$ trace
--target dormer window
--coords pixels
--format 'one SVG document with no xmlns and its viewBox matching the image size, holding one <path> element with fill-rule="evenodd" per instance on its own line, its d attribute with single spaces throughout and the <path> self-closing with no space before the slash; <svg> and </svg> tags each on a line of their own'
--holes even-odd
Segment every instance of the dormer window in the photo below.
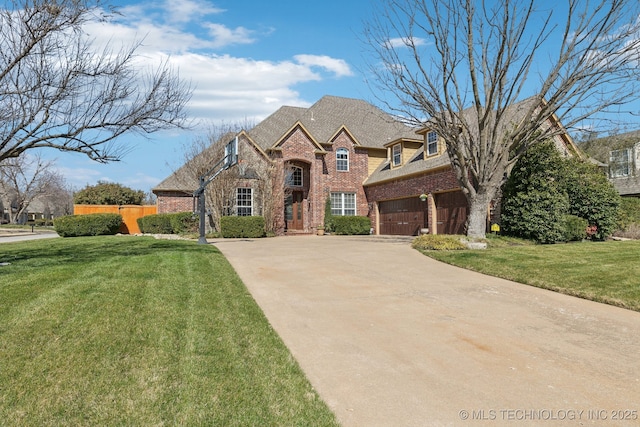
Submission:
<svg viewBox="0 0 640 427">
<path fill-rule="evenodd" d="M 337 171 L 348 171 L 349 169 L 349 154 L 348 150 L 344 148 L 341 148 L 336 151 L 336 167 Z"/>
<path fill-rule="evenodd" d="M 397 144 L 392 147 L 392 163 L 393 167 L 400 166 L 402 162 L 402 146 L 401 144 Z"/>
<path fill-rule="evenodd" d="M 431 156 L 437 154 L 438 152 L 438 137 L 436 132 L 435 131 L 431 131 L 427 133 L 426 138 L 426 146 L 427 156 Z"/>
</svg>

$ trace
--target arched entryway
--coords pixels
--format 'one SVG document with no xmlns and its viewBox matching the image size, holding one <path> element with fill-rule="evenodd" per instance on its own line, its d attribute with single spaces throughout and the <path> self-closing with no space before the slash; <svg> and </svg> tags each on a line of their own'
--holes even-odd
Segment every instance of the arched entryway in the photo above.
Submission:
<svg viewBox="0 0 640 427">
<path fill-rule="evenodd" d="M 310 215 L 308 202 L 310 182 L 310 164 L 299 161 L 290 161 L 285 164 L 284 194 L 285 192 L 284 203 L 285 232 L 304 232 L 309 230 L 309 219 Z"/>
</svg>

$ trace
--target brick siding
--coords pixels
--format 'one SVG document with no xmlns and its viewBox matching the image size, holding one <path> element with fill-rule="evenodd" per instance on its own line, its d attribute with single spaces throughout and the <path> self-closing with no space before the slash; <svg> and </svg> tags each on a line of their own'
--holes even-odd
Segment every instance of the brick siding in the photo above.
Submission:
<svg viewBox="0 0 640 427">
<path fill-rule="evenodd" d="M 159 214 L 165 213 L 186 212 L 192 212 L 194 209 L 194 199 L 192 194 L 181 192 L 156 191 L 158 211 Z"/>
</svg>

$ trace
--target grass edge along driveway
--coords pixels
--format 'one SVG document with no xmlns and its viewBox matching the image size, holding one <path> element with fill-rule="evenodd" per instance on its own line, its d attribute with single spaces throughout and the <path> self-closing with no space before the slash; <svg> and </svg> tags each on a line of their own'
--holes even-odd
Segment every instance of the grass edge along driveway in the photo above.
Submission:
<svg viewBox="0 0 640 427">
<path fill-rule="evenodd" d="M 338 425 L 334 416 L 312 387 L 235 272 L 215 247 L 188 242 L 136 237 L 111 236 L 36 241 L 0 244 L 0 261 L 11 264 L 0 268 L 0 417 L 7 426 L 88 425 L 214 425 L 235 426 L 258 425 Z"/>
<path fill-rule="evenodd" d="M 484 250 L 440 251 L 421 251 L 426 255 L 438 260 L 457 266 L 490 275 L 595 301 L 609 304 L 633 310 L 640 311 L 640 241 L 625 241 L 585 242 L 564 244 L 509 246 L 491 247 L 492 243 L 489 238 L 489 248 Z"/>
</svg>

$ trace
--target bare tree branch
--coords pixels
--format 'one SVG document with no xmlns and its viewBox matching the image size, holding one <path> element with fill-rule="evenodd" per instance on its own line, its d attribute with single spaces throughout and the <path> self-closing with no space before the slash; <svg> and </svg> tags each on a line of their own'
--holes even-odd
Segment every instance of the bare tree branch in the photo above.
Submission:
<svg viewBox="0 0 640 427">
<path fill-rule="evenodd" d="M 487 206 L 513 164 L 530 145 L 555 137 L 571 128 L 580 128 L 587 120 L 606 119 L 608 114 L 619 112 L 621 107 L 640 98 L 640 80 L 637 70 L 640 63 L 640 4 L 635 0 L 564 0 L 552 9 L 533 0 L 498 0 L 491 2 L 478 2 L 474 0 L 382 0 L 383 6 L 366 26 L 364 37 L 376 61 L 370 66 L 373 82 L 380 93 L 391 93 L 391 100 L 380 97 L 389 109 L 408 122 L 420 126 L 427 124 L 444 139 L 453 169 L 470 204 L 469 234 L 483 236 Z M 558 119 L 565 127 L 551 125 Z"/>
<path fill-rule="evenodd" d="M 19 156 L 27 150 L 46 147 L 66 151 L 84 153 L 92 159 L 102 162 L 117 160 L 128 150 L 118 139 L 128 133 L 147 134 L 169 128 L 186 126 L 185 107 L 192 90 L 179 77 L 166 60 L 154 69 L 135 54 L 141 42 L 117 50 L 110 45 L 97 52 L 91 40 L 82 30 L 83 24 L 96 19 L 108 19 L 116 12 L 108 9 L 98 0 L 61 0 L 53 3 L 46 0 L 8 0 L 0 11 L 0 160 Z"/>
</svg>

